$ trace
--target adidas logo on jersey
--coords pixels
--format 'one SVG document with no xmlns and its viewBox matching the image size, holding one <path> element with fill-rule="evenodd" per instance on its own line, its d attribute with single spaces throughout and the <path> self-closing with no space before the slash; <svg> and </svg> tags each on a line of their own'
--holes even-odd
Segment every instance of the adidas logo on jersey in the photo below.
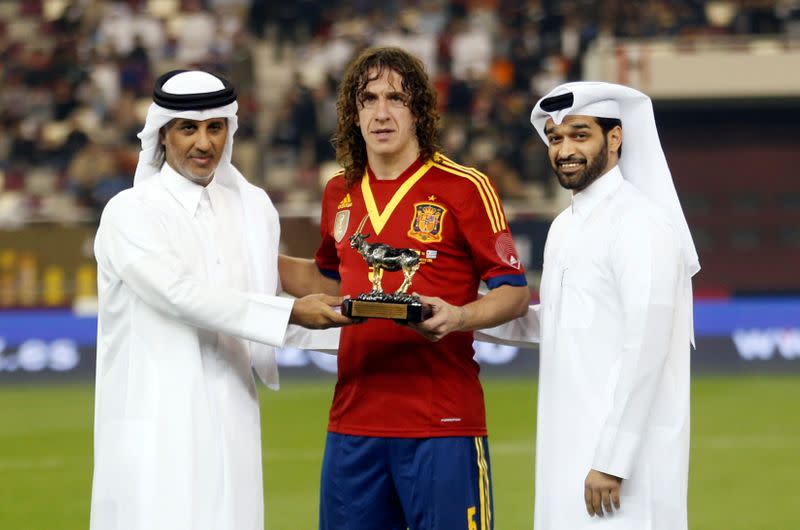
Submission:
<svg viewBox="0 0 800 530">
<path fill-rule="evenodd" d="M 349 192 L 342 200 L 338 205 L 337 209 L 339 210 L 352 207 L 352 202 Z"/>
</svg>

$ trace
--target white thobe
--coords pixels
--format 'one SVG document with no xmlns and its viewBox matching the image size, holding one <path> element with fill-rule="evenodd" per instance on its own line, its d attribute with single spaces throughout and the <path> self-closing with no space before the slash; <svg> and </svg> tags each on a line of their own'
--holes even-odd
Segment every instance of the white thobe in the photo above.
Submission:
<svg viewBox="0 0 800 530">
<path fill-rule="evenodd" d="M 99 313 L 95 416 L 95 452 L 91 518 L 92 530 L 260 530 L 264 525 L 258 397 L 251 369 L 251 357 L 267 358 L 259 347 L 283 343 L 293 301 L 274 296 L 278 288 L 277 263 L 279 228 L 277 213 L 263 191 L 245 184 L 228 188 L 213 182 L 206 188 L 193 184 L 165 165 L 157 176 L 115 196 L 104 211 L 94 246 L 98 264 Z M 277 376 L 273 366 L 267 364 L 266 375 Z"/>
<path fill-rule="evenodd" d="M 658 209 L 614 168 L 574 197 L 572 205 L 555 219 L 547 237 L 540 294 L 541 304 L 522 319 L 477 335 L 510 339 L 516 343 L 541 340 L 537 424 L 535 530 L 611 529 L 616 530 L 685 530 L 689 448 L 689 358 L 691 335 L 691 285 L 682 263 L 676 233 Z M 589 517 L 584 503 L 584 481 L 591 468 L 621 477 L 621 509 L 609 517 Z"/>
</svg>

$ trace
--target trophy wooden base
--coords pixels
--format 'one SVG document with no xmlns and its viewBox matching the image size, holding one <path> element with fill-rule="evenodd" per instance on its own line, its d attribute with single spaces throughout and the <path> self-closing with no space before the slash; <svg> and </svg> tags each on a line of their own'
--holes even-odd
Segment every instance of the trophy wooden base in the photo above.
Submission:
<svg viewBox="0 0 800 530">
<path fill-rule="evenodd" d="M 364 300 L 356 298 L 344 300 L 342 307 L 342 314 L 352 318 L 377 318 L 390 319 L 399 321 L 417 323 L 422 321 L 430 315 L 423 309 L 423 305 L 417 300 L 408 301 L 406 300 L 383 300 L 379 301 L 373 300 Z"/>
</svg>

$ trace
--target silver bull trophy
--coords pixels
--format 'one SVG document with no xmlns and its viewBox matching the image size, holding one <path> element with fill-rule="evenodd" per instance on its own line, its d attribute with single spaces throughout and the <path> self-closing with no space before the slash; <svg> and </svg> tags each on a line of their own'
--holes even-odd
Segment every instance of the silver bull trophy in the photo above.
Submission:
<svg viewBox="0 0 800 530">
<path fill-rule="evenodd" d="M 418 297 L 407 293 L 414 275 L 419 268 L 420 260 L 418 252 L 409 248 L 397 248 L 381 242 L 369 243 L 365 240 L 371 235 L 362 233 L 368 214 L 362 221 L 354 234 L 349 238 L 350 246 L 359 253 L 373 270 L 372 291 L 360 294 L 357 298 L 345 300 L 343 304 L 343 314 L 353 318 L 383 318 L 409 322 L 419 322 L 429 316 Z M 382 287 L 382 271 L 402 271 L 404 276 L 403 282 L 395 293 L 384 293 Z"/>
</svg>

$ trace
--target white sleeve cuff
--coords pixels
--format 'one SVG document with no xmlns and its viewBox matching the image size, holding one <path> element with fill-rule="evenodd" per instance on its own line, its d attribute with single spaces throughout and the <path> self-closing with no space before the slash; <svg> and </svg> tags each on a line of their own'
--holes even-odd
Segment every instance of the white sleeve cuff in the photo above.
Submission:
<svg viewBox="0 0 800 530">
<path fill-rule="evenodd" d="M 592 464 L 592 469 L 625 479 L 629 479 L 634 460 L 640 441 L 640 436 L 636 434 L 623 432 L 613 428 L 604 428 L 600 434 Z"/>
<path fill-rule="evenodd" d="M 242 328 L 248 332 L 248 339 L 265 344 L 276 346 L 283 345 L 292 308 L 295 300 L 291 298 L 254 294 L 249 294 L 250 301 Z"/>
</svg>

